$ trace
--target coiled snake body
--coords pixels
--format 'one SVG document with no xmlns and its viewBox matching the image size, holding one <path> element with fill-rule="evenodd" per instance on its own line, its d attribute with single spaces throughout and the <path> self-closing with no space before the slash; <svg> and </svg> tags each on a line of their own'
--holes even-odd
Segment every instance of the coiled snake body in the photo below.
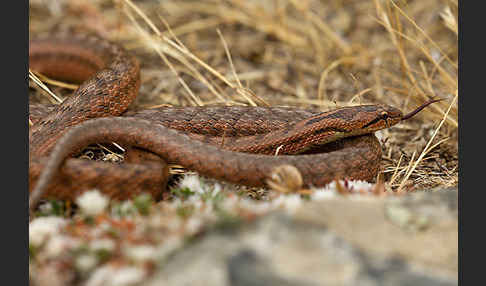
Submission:
<svg viewBox="0 0 486 286">
<path fill-rule="evenodd" d="M 72 96 L 59 105 L 48 107 L 30 105 L 30 118 L 33 122 L 29 135 L 30 164 L 29 177 L 31 194 L 30 203 L 31 209 L 41 197 L 56 197 L 62 199 L 72 199 L 82 191 L 95 187 L 112 197 L 125 198 L 141 191 L 160 193 L 167 179 L 167 168 L 163 161 L 129 159 L 123 164 L 111 164 L 71 158 L 65 159 L 92 143 L 116 142 L 124 146 L 140 148 L 155 154 L 167 162 L 178 164 L 204 175 L 231 182 L 251 186 L 264 186 L 267 178 L 276 167 L 283 165 L 293 165 L 300 171 L 305 186 L 322 186 L 335 179 L 349 179 L 372 180 L 378 174 L 381 158 L 381 147 L 373 132 L 393 125 L 412 116 L 433 101 L 428 102 L 404 117 L 400 110 L 386 105 L 365 105 L 342 108 L 326 112 L 317 112 L 291 108 L 269 107 L 199 107 L 163 108 L 124 113 L 131 101 L 136 97 L 140 84 L 139 66 L 136 59 L 119 46 L 93 35 L 63 35 L 59 34 L 30 40 L 29 53 L 30 69 L 40 72 L 50 77 L 82 83 Z"/>
</svg>

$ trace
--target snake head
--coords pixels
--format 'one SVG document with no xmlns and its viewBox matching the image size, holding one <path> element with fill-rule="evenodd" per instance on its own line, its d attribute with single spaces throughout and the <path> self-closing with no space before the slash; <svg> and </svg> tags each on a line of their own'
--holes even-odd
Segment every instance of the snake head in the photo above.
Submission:
<svg viewBox="0 0 486 286">
<path fill-rule="evenodd" d="M 440 98 L 438 99 L 432 99 L 426 102 L 419 106 L 414 110 L 404 115 L 402 113 L 399 109 L 384 104 L 378 105 L 366 105 L 359 107 L 364 110 L 362 110 L 362 114 L 360 115 L 362 122 L 367 122 L 361 127 L 362 131 L 371 132 L 390 127 L 398 123 L 398 122 L 406 120 L 412 117 L 431 104 L 440 101 L 444 99 Z"/>
<path fill-rule="evenodd" d="M 388 128 L 398 123 L 402 120 L 403 114 L 399 109 L 393 107 L 388 105 L 381 104 L 379 105 L 363 106 L 362 120 L 363 124 L 361 128 L 362 130 L 366 130 L 367 132 L 371 132 L 383 129 Z"/>
</svg>

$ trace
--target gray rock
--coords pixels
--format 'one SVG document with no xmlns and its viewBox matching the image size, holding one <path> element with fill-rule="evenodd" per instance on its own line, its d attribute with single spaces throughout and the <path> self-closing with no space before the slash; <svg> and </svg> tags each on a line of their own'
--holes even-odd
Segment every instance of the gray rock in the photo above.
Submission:
<svg viewBox="0 0 486 286">
<path fill-rule="evenodd" d="M 147 285 L 227 285 L 236 286 L 259 285 L 397 285 L 402 286 L 441 285 L 458 285 L 458 243 L 457 188 L 418 193 L 396 198 L 364 198 L 338 197 L 326 200 L 306 203 L 293 214 L 281 211 L 261 217 L 250 223 L 235 224 L 231 228 L 220 227 L 208 232 L 200 238 L 192 242 L 160 265 L 152 279 Z"/>
<path fill-rule="evenodd" d="M 271 265 L 258 256 L 255 252 L 249 249 L 245 249 L 230 257 L 228 261 L 228 272 L 229 284 L 233 286 L 270 286 L 274 285 L 282 286 L 299 285 L 306 286 L 317 285 L 305 282 L 301 280 L 293 279 L 286 279 L 279 276 L 272 269 Z"/>
<path fill-rule="evenodd" d="M 442 221 L 446 218 L 451 219 L 457 219 L 458 215 L 458 195 L 457 188 L 447 188 L 445 189 L 429 190 L 419 191 L 411 195 L 400 198 L 391 198 L 385 205 L 385 211 L 389 220 L 399 226 L 412 231 L 419 231 L 428 227 L 434 223 Z"/>
</svg>

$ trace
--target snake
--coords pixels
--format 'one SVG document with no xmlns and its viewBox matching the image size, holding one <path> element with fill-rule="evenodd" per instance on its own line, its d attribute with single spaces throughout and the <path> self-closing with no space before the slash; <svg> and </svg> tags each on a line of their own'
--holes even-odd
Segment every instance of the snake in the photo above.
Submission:
<svg viewBox="0 0 486 286">
<path fill-rule="evenodd" d="M 411 117 L 436 100 L 430 100 L 405 115 L 397 108 L 383 104 L 348 106 L 323 112 L 289 107 L 214 106 L 190 107 L 164 107 L 144 110 L 126 111 L 137 95 L 140 85 L 140 66 L 136 58 L 118 44 L 91 33 L 56 33 L 32 38 L 29 42 L 29 68 L 49 77 L 80 84 L 71 96 L 58 105 L 29 104 L 29 115 L 32 125 L 29 129 L 29 209 L 34 208 L 41 198 L 51 197 L 72 200 L 86 189 L 95 188 L 112 198 L 124 199 L 144 191 L 156 195 L 163 191 L 168 179 L 167 163 L 176 164 L 205 176 L 236 184 L 254 187 L 265 187 L 269 178 L 276 168 L 287 165 L 295 167 L 302 176 L 303 187 L 320 187 L 338 179 L 373 181 L 380 170 L 382 152 L 380 143 L 374 132 L 394 125 Z M 118 164 L 81 159 L 72 157 L 91 144 L 115 142 L 127 148 L 125 162 Z"/>
</svg>

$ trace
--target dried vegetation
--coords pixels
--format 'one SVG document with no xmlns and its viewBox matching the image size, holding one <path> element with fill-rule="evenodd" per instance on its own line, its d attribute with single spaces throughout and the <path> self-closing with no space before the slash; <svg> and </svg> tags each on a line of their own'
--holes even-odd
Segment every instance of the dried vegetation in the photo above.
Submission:
<svg viewBox="0 0 486 286">
<path fill-rule="evenodd" d="M 261 105 L 295 106 L 325 110 L 335 107 L 368 103 L 384 103 L 399 107 L 406 113 L 431 97 L 445 98 L 442 102 L 434 104 L 413 119 L 381 133 L 384 151 L 383 171 L 379 178 L 394 189 L 456 185 L 458 181 L 458 114 L 457 107 L 458 85 L 458 52 L 457 1 L 387 1 L 377 0 L 295 1 L 291 0 L 247 1 L 236 0 L 174 1 L 138 1 L 124 0 L 68 1 L 56 0 L 50 1 L 30 0 L 30 33 L 35 34 L 65 29 L 93 30 L 107 38 L 119 42 L 136 55 L 142 66 L 142 88 L 133 108 L 149 108 L 164 105 L 184 106 L 195 105 Z M 67 88 L 53 86 L 53 90 L 59 93 Z"/>
</svg>

